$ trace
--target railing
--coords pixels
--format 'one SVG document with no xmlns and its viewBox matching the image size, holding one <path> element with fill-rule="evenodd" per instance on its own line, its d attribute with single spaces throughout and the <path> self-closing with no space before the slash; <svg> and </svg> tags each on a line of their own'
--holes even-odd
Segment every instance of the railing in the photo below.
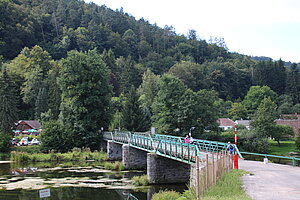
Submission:
<svg viewBox="0 0 300 200">
<path fill-rule="evenodd" d="M 291 157 L 283 156 L 276 155 L 264 154 L 255 153 L 247 152 L 239 152 L 242 154 L 251 155 L 262 156 L 266 158 L 278 158 L 287 159 L 292 161 L 292 165 L 294 166 L 298 165 L 297 164 L 297 162 L 295 162 L 300 160 L 300 158 Z"/>
<path fill-rule="evenodd" d="M 191 163 L 195 163 L 196 159 L 196 155 L 203 159 L 207 152 L 217 152 L 226 151 L 227 145 L 226 143 L 211 141 L 204 140 L 194 139 L 192 144 L 184 143 L 184 138 L 169 135 L 165 135 L 155 134 L 156 135 L 125 132 L 105 132 L 103 135 L 104 139 L 111 140 L 117 143 L 124 144 L 128 144 L 135 147 L 146 151 L 155 153 L 159 155 L 190 164 Z M 236 146 L 235 147 L 237 153 L 241 156 Z"/>
</svg>

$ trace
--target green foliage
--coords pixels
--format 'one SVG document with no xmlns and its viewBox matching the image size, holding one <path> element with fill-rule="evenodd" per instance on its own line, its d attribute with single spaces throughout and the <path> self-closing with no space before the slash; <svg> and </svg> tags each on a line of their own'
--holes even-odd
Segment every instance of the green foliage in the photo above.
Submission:
<svg viewBox="0 0 300 200">
<path fill-rule="evenodd" d="M 275 101 L 277 96 L 276 93 L 267 86 L 252 86 L 249 90 L 242 103 L 244 105 L 248 112 L 248 114 L 254 114 L 256 110 L 264 99 L 269 97 L 272 100 L 270 101 Z"/>
<path fill-rule="evenodd" d="M 291 152 L 295 152 L 296 150 L 296 141 L 292 140 L 280 141 L 280 146 L 279 146 L 277 141 L 271 140 L 269 140 L 270 148 L 270 154 L 276 155 L 287 156 L 291 156 L 290 153 Z"/>
<path fill-rule="evenodd" d="M 230 118 L 230 119 L 235 120 L 242 119 L 246 119 L 247 117 L 247 111 L 243 104 L 241 103 L 234 103 L 230 106 L 232 107 L 228 110 L 228 114 Z"/>
<path fill-rule="evenodd" d="M 194 126 L 197 127 L 194 133 L 202 134 L 206 130 L 217 130 L 217 123 L 216 123 L 218 116 L 217 109 L 215 103 L 218 99 L 217 94 L 213 91 L 201 90 L 197 92 L 194 92 L 188 89 L 185 93 L 180 99 L 179 105 L 178 120 L 181 128 L 187 132 L 189 131 L 190 127 Z"/>
<path fill-rule="evenodd" d="M 300 149 L 300 136 L 297 136 L 295 142 L 296 147 L 299 151 Z"/>
<path fill-rule="evenodd" d="M 111 88 L 108 82 L 108 70 L 105 64 L 95 50 L 93 50 L 86 53 L 74 51 L 68 53 L 68 57 L 62 61 L 63 67 L 59 81 L 62 93 L 62 98 L 60 119 L 65 129 L 70 131 L 67 138 L 69 143 L 68 143 L 71 148 L 76 147 L 90 147 L 97 150 L 99 137 L 98 137 L 97 133 L 101 127 L 107 128 L 110 118 L 110 112 L 109 112 L 111 96 Z"/>
<path fill-rule="evenodd" d="M 277 119 L 279 115 L 278 114 L 276 110 L 276 104 L 272 101 L 270 97 L 266 98 L 265 97 L 259 106 L 256 112 L 255 111 L 254 121 L 251 122 L 251 126 L 252 126 L 258 131 L 260 135 L 266 137 L 274 135 L 272 134 L 277 135 L 278 135 L 278 131 L 276 134 L 274 134 L 276 129 L 275 123 L 275 119 Z"/>
<path fill-rule="evenodd" d="M 8 134 L 11 134 L 12 130 L 15 126 L 15 122 L 18 118 L 18 105 L 19 107 L 17 96 L 17 91 L 15 82 L 14 82 L 8 74 L 5 68 L 4 69 L 0 71 L 0 106 L 0 132 Z"/>
<path fill-rule="evenodd" d="M 107 160 L 107 156 L 106 153 L 102 152 L 95 151 L 93 152 L 88 148 L 84 149 L 80 149 L 76 148 L 78 149 L 73 149 L 72 151 L 65 153 L 56 153 L 53 151 L 48 152 L 50 153 L 33 153 L 27 150 L 26 151 L 28 152 L 20 151 L 12 151 L 11 154 L 11 158 L 9 158 L 13 161 L 20 162 L 39 162 L 60 161 L 76 161 L 80 162 L 89 160 L 102 161 Z M 113 166 L 117 169 L 122 169 L 122 165 L 121 167 L 120 164 L 116 164 Z"/>
<path fill-rule="evenodd" d="M 150 183 L 148 183 L 148 179 L 147 175 L 144 175 L 140 176 L 135 176 L 131 179 L 133 184 L 136 186 L 146 186 Z"/>
<path fill-rule="evenodd" d="M 8 152 L 10 149 L 10 144 L 11 136 L 6 133 L 0 131 L 0 152 L 3 153 Z"/>
<path fill-rule="evenodd" d="M 205 194 L 203 199 L 206 200 L 224 200 L 228 199 L 237 200 L 250 200 L 251 198 L 247 195 L 246 195 L 244 190 L 242 187 L 242 183 L 241 176 L 242 176 L 248 173 L 242 170 L 237 170 L 233 169 L 230 173 L 226 174 L 218 181 L 216 185 L 211 187 Z"/>
<path fill-rule="evenodd" d="M 41 140 L 42 144 L 41 145 L 41 149 L 43 152 L 47 152 L 53 150 L 62 152 L 66 152 L 70 150 L 72 148 L 72 144 L 70 144 L 70 130 L 68 130 L 66 126 L 65 128 L 59 121 L 48 121 L 50 122 L 45 122 L 43 125 L 43 131 L 41 136 Z"/>
<path fill-rule="evenodd" d="M 143 107 L 146 107 L 151 108 L 152 105 L 154 101 L 154 99 L 157 94 L 159 87 L 159 81 L 160 77 L 156 75 L 149 69 L 143 74 L 142 81 L 142 82 L 137 91 L 140 97 L 140 101 L 141 101 Z"/>
<path fill-rule="evenodd" d="M 121 171 L 125 169 L 125 168 L 122 162 L 112 162 L 114 163 L 110 162 L 107 162 L 104 164 L 104 168 L 108 170 L 112 170 Z"/>
<path fill-rule="evenodd" d="M 180 193 L 173 191 L 161 191 L 157 193 L 156 193 L 152 196 L 152 200 L 176 200 L 180 197 Z"/>
<path fill-rule="evenodd" d="M 294 136 L 294 132 L 292 127 L 284 125 L 280 125 L 276 124 L 275 127 L 271 133 L 271 137 L 275 139 L 275 142 L 276 140 L 279 146 L 280 144 L 280 140 L 282 140 L 286 138 L 288 138 Z"/>
<path fill-rule="evenodd" d="M 126 130 L 140 132 L 144 132 L 148 130 L 149 130 L 151 125 L 149 120 L 146 119 L 146 116 L 142 109 L 138 100 L 138 97 L 135 88 L 132 86 L 129 91 L 129 92 L 126 96 L 125 104 L 124 105 L 122 112 L 122 117 L 123 125 Z"/>
<path fill-rule="evenodd" d="M 179 128 L 181 132 L 181 127 L 178 121 L 178 114 L 180 110 L 179 106 L 181 98 L 185 92 L 186 88 L 184 84 L 177 78 L 169 74 L 165 74 L 161 79 L 160 82 L 158 94 L 152 107 L 153 114 L 152 118 L 154 127 L 157 127 L 158 132 L 163 133 L 174 133 L 175 129 Z"/>
<path fill-rule="evenodd" d="M 242 130 L 238 132 L 239 137 L 238 146 L 240 150 L 249 152 L 260 153 L 269 153 L 269 145 L 268 141 L 266 137 L 262 136 L 258 133 L 253 130 L 250 131 L 246 130 Z"/>
</svg>

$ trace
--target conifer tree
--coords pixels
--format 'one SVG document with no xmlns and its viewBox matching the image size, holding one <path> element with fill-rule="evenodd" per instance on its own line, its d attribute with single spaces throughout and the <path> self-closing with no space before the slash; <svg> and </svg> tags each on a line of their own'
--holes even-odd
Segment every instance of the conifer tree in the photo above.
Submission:
<svg viewBox="0 0 300 200">
<path fill-rule="evenodd" d="M 18 101 L 17 94 L 16 85 L 14 82 L 7 73 L 6 69 L 4 67 L 3 69 L 0 78 L 0 131 L 1 131 L 8 134 L 12 132 L 12 129 L 15 125 L 15 123 L 18 119 Z"/>
</svg>

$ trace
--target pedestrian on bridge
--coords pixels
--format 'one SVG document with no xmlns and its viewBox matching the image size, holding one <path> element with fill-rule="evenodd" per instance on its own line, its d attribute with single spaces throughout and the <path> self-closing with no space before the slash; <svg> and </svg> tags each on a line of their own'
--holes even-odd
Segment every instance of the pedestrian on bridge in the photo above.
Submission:
<svg viewBox="0 0 300 200">
<path fill-rule="evenodd" d="M 187 134 L 184 140 L 185 143 L 190 143 L 190 139 L 188 135 Z"/>
<path fill-rule="evenodd" d="M 234 152 L 234 148 L 235 149 L 233 145 L 229 142 L 228 141 L 227 149 L 229 152 L 231 156 Z"/>
</svg>

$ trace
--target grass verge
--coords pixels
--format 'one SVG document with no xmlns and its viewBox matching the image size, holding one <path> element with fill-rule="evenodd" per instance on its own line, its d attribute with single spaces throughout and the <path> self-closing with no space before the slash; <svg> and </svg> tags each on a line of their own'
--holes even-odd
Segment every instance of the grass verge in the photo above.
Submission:
<svg viewBox="0 0 300 200">
<path fill-rule="evenodd" d="M 290 156 L 289 152 L 294 152 L 298 151 L 296 149 L 295 141 L 280 141 L 280 147 L 277 142 L 273 140 L 269 140 L 270 148 L 270 154 L 276 155 L 289 156 Z"/>
<path fill-rule="evenodd" d="M 231 170 L 231 172 L 227 174 L 226 174 L 218 181 L 216 185 L 212 186 L 201 198 L 201 200 L 251 200 L 251 198 L 247 195 L 242 187 L 242 182 L 240 177 L 248 173 L 242 170 Z M 153 195 L 153 199 L 156 200 L 167 200 L 171 199 L 178 200 L 195 200 L 196 198 L 196 193 L 194 188 L 189 188 L 191 189 L 187 190 L 182 194 L 172 191 L 160 191 L 160 192 Z"/>
</svg>

